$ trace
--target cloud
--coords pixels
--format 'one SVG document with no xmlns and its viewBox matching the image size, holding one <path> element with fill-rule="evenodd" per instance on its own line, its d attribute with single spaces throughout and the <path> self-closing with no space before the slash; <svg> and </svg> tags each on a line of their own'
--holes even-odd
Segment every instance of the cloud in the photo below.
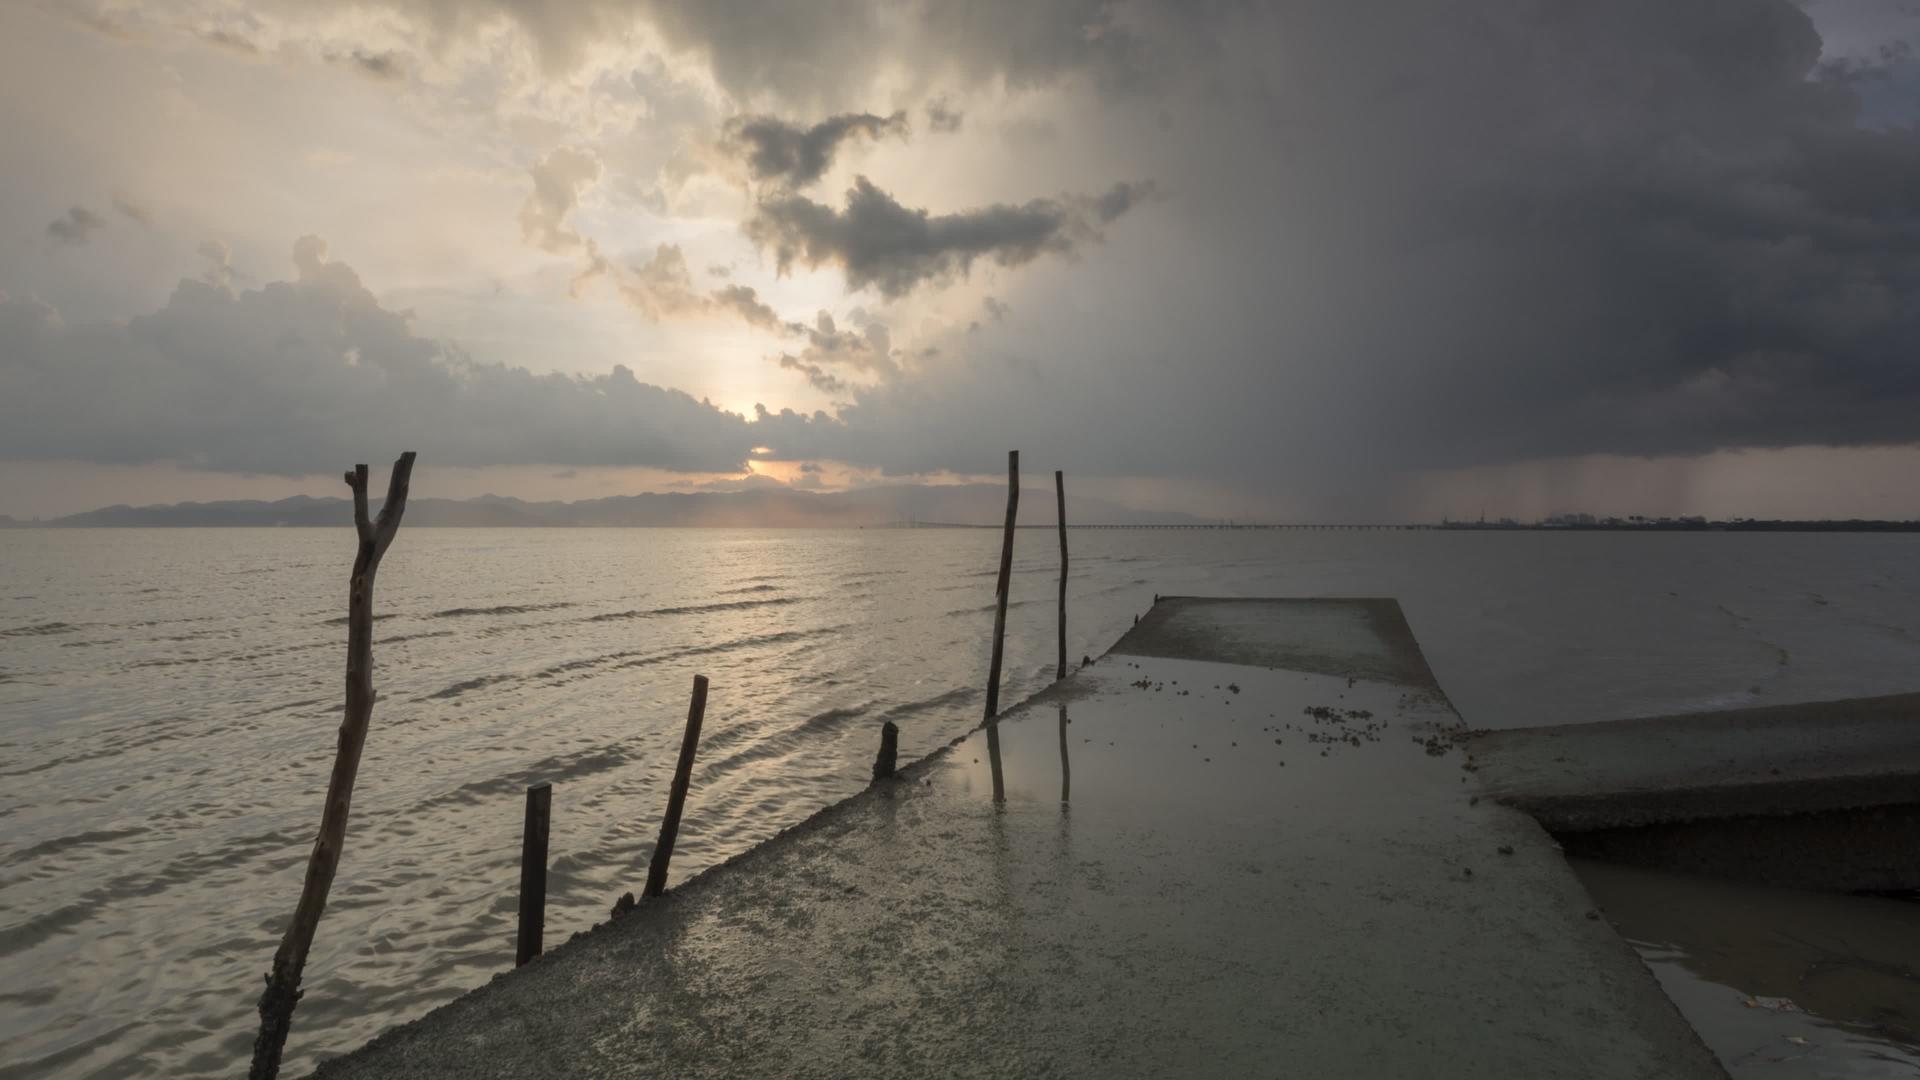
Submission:
<svg viewBox="0 0 1920 1080">
<path fill-rule="evenodd" d="M 812 353 L 804 326 L 779 345 L 798 371 L 839 385 L 845 406 L 826 422 L 769 411 L 758 434 L 824 460 L 853 460 L 887 469 L 990 469 L 1012 444 L 1106 474 L 1198 476 L 1275 497 L 1374 498 L 1421 470 L 1479 467 L 1588 454 L 1691 455 L 1723 448 L 1920 441 L 1920 144 L 1911 131 L 1918 64 L 1887 36 L 1860 31 L 1866 0 L 1660 0 L 1538 5 L 1513 0 L 1288 0 L 1285 4 L 1031 3 L 978 6 L 831 0 L 827 6 L 668 3 L 666 0 L 390 0 L 405 18 L 378 17 L 379 39 L 357 42 L 315 33 L 315 48 L 395 49 L 426 67 L 463 52 L 444 40 L 497 33 L 516 58 L 537 45 L 544 64 L 578 63 L 585 75 L 459 70 L 434 115 L 461 118 L 404 166 L 381 160 L 376 140 L 355 149 L 358 179 L 338 205 L 360 205 L 368 192 L 440 166 L 489 169 L 525 142 L 568 146 L 536 167 L 521 224 L 528 243 L 592 265 L 578 206 L 631 205 L 621 185 L 673 185 L 629 121 L 646 109 L 664 109 L 663 142 L 687 138 L 710 148 L 720 109 L 783 117 L 865 116 L 871 106 L 910 104 L 922 130 L 936 87 L 966 119 L 958 135 L 876 155 L 874 166 L 915 170 L 859 183 L 845 199 L 769 183 L 765 206 L 746 208 L 745 235 L 783 268 L 832 267 L 886 300 L 902 374 L 885 379 Z M 773 296 L 714 290 L 727 282 L 639 276 L 644 304 L 674 317 L 743 319 L 785 334 Z M 47 210 L 152 164 L 130 160 L 110 174 L 69 162 L 58 182 L 16 200 L 14 232 L 39 232 Z M 700 179 L 676 190 L 682 217 L 649 240 L 630 261 L 657 260 L 661 236 L 707 238 L 739 193 Z M 659 64 L 697 89 L 697 106 L 645 92 L 645 22 L 671 47 Z M 59 101 L 44 130 L 114 130 L 117 112 Z M 230 113 L 244 150 L 222 164 L 278 153 L 254 116 Z M 962 296 L 935 291 L 983 264 L 1024 266 Z M 290 193 L 246 223 L 221 224 L 222 236 L 289 228 L 270 216 L 297 206 Z M 179 188 L 151 188 L 155 202 L 183 220 L 213 220 Z M 443 250 L 444 219 L 393 247 Z M 687 240 L 686 257 L 701 267 L 738 251 Z M 301 202 L 293 212 L 325 215 L 335 193 L 298 192 Z M 13 265 L 0 266 L 15 293 L 41 286 Z M 293 49 L 289 32 L 262 33 L 275 58 Z M 1116 177 L 1159 181 L 1149 213 L 1134 213 L 1150 192 Z M 998 320 L 981 296 L 989 290 L 1019 312 Z M 197 0 L 188 13 L 239 8 L 232 0 Z M 143 5 L 136 28 L 145 34 L 164 5 Z M 1071 257 L 1103 232 L 1100 258 Z M 940 344 L 939 362 L 900 360 Z M 89 47 L 142 48 L 140 35 Z M 1089 192 L 1021 202 L 1027 193 Z"/>
<path fill-rule="evenodd" d="M 81 245 L 86 243 L 92 234 L 105 226 L 105 220 L 96 213 L 82 206 L 73 206 L 65 214 L 48 224 L 46 228 L 47 234 L 59 242 L 72 245 Z"/>
<path fill-rule="evenodd" d="M 950 134 L 960 131 L 963 125 L 964 113 L 951 107 L 945 97 L 939 97 L 927 103 L 926 110 L 929 130 L 936 133 Z"/>
<path fill-rule="evenodd" d="M 151 227 L 153 223 L 152 215 L 147 209 L 123 195 L 116 195 L 111 199 L 113 208 L 124 217 L 144 227 Z"/>
<path fill-rule="evenodd" d="M 689 0 L 655 0 L 643 6 L 643 16 L 670 44 L 704 55 L 718 83 L 741 99 L 770 93 L 799 104 L 832 99 L 867 85 L 890 66 L 906 61 L 924 76 L 939 72 L 964 85 L 1003 83 L 1016 89 L 1047 85 L 1082 71 L 1111 86 L 1127 83 L 1144 74 L 1140 42 L 1109 0 L 977 0 L 969 4 L 899 3 L 886 0 L 832 0 L 807 6 L 769 0 L 719 4 Z M 518 0 L 512 8 L 547 7 L 532 0 Z"/>
<path fill-rule="evenodd" d="M 782 353 L 775 358 L 779 368 L 801 372 L 811 385 L 824 392 L 839 394 L 855 388 L 855 384 L 835 372 L 855 372 L 884 381 L 900 377 L 902 369 L 887 326 L 877 322 L 869 323 L 863 331 L 841 330 L 828 312 L 821 311 L 812 327 L 794 327 L 806 335 L 807 343 L 798 354 Z"/>
<path fill-rule="evenodd" d="M 798 328 L 793 324 L 783 322 L 769 305 L 759 299 L 757 291 L 752 287 L 735 284 L 723 287 L 709 294 L 710 301 L 718 308 L 731 311 L 749 324 L 764 329 L 781 332 L 792 332 Z"/>
<path fill-rule="evenodd" d="M 782 321 L 771 306 L 761 300 L 755 288 L 734 283 L 704 293 L 694 286 L 691 270 L 682 247 L 662 242 L 646 262 L 635 265 L 623 265 L 601 253 L 596 245 L 587 241 L 588 264 L 573 281 L 576 295 L 595 279 L 609 277 L 622 299 L 653 321 L 692 317 L 731 316 L 758 328 L 782 334 L 798 334 L 806 328 Z"/>
<path fill-rule="evenodd" d="M 662 243 L 647 262 L 627 269 L 616 277 L 617 287 L 623 299 L 654 321 L 708 310 L 708 299 L 694 290 L 687 261 L 680 246 Z"/>
<path fill-rule="evenodd" d="M 759 246 L 774 250 L 780 272 L 789 273 L 794 263 L 840 265 L 851 290 L 873 286 L 887 298 L 902 296 L 919 285 L 965 275 L 975 260 L 985 258 L 1005 268 L 1021 265 L 1046 254 L 1064 254 L 1101 237 L 1095 225 L 1110 223 L 1132 205 L 1139 187 L 1124 184 L 1097 198 L 1079 196 L 1033 200 L 1019 206 L 999 204 L 957 214 L 937 215 L 904 206 L 862 176 L 847 193 L 844 212 L 795 194 L 762 201 L 742 229 Z"/>
<path fill-rule="evenodd" d="M 395 51 L 378 51 L 362 48 L 356 48 L 327 58 L 333 62 L 340 64 L 377 81 L 398 81 L 404 78 L 407 70 L 405 57 Z"/>
<path fill-rule="evenodd" d="M 226 243 L 217 239 L 203 240 L 195 250 L 208 264 L 208 268 L 200 280 L 210 285 L 223 289 L 231 288 L 235 280 L 235 273 L 230 263 L 231 251 Z"/>
<path fill-rule="evenodd" d="M 553 150 L 528 169 L 534 183 L 519 213 L 519 222 L 525 242 L 546 251 L 561 253 L 584 247 L 586 243 L 569 220 L 578 203 L 580 195 L 601 177 L 601 163 L 590 151 L 564 146 Z"/>
<path fill-rule="evenodd" d="M 0 461 L 70 460 L 119 464 L 166 461 L 217 471 L 312 474 L 412 447 L 430 464 L 457 466 L 531 464 L 564 467 L 627 465 L 696 472 L 742 472 L 755 447 L 792 442 L 804 453 L 827 418 L 771 413 L 767 429 L 686 394 L 641 382 L 624 364 L 603 375 L 538 374 L 523 367 L 475 362 L 451 345 L 417 336 L 405 315 L 383 307 L 348 265 L 329 259 L 324 240 L 305 236 L 294 247 L 294 278 L 237 293 L 197 281 L 182 281 L 163 308 L 123 323 L 66 323 L 54 309 L 36 300 L 0 300 Z"/>
<path fill-rule="evenodd" d="M 905 112 L 897 112 L 885 118 L 871 113 L 844 113 L 804 128 L 767 115 L 739 116 L 727 122 L 721 144 L 746 165 L 751 178 L 799 189 L 818 180 L 831 165 L 841 143 L 853 138 L 879 139 L 890 134 L 905 138 L 908 132 Z"/>
<path fill-rule="evenodd" d="M 783 353 L 776 358 L 780 368 L 797 371 L 805 375 L 809 384 L 824 393 L 837 394 L 845 391 L 850 387 L 847 382 L 827 370 L 822 365 L 810 363 L 799 357 Z"/>
</svg>

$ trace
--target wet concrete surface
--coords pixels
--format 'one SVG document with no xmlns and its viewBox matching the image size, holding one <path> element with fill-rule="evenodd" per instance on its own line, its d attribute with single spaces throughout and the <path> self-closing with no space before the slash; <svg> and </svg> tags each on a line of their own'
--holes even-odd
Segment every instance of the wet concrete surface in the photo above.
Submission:
<svg viewBox="0 0 1920 1080">
<path fill-rule="evenodd" d="M 1717 818 L 1826 812 L 1901 805 L 1920 801 L 1920 693 L 1587 724 L 1475 733 L 1470 747 L 1490 793 L 1523 807 L 1554 832 L 1633 827 Z"/>
<path fill-rule="evenodd" d="M 1737 1080 L 1920 1076 L 1920 903 L 1787 888 L 1768 888 L 1579 858 L 1571 864 L 1610 923 L 1632 943 L 1672 997 Z"/>
<path fill-rule="evenodd" d="M 1138 656 L 1185 659 L 1365 678 L 1425 688 L 1435 687 L 1433 675 L 1396 600 L 1374 598 L 1328 599 L 1218 598 L 1169 596 L 1155 598 L 1155 605 L 1121 639 L 1111 651 Z"/>
<path fill-rule="evenodd" d="M 1427 674 L 1395 607 L 1182 600 L 1152 614 L 1110 654 L 943 752 L 449 1005 L 321 1068 L 318 1077 L 786 1076 L 1337 1076 L 1715 1077 L 1725 1075 L 1628 946 L 1600 919 L 1550 837 L 1527 815 L 1483 797 L 1454 740 L 1462 724 Z M 1223 653 L 1254 664 L 1201 661 L 1212 611 Z"/>
</svg>

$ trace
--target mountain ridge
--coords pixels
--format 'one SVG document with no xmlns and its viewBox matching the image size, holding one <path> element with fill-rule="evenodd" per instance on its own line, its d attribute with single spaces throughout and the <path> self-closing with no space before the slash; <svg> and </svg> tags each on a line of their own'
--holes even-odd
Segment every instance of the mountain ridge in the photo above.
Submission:
<svg viewBox="0 0 1920 1080">
<path fill-rule="evenodd" d="M 785 488 L 719 492 L 651 492 L 572 501 L 532 501 L 489 493 L 466 499 L 410 497 L 405 524 L 415 527 L 881 527 L 916 524 L 997 525 L 1004 521 L 1006 488 L 999 485 L 883 485 L 837 492 L 809 492 Z M 133 506 L 122 503 L 34 523 L 0 516 L 0 527 L 81 528 L 154 527 L 343 527 L 352 524 L 350 499 L 297 495 L 278 500 L 230 500 Z M 1129 524 L 1189 524 L 1205 520 L 1179 512 L 1138 510 L 1109 500 L 1068 496 L 1068 523 Z M 1053 525 L 1056 520 L 1054 492 L 1023 486 L 1021 524 Z"/>
</svg>

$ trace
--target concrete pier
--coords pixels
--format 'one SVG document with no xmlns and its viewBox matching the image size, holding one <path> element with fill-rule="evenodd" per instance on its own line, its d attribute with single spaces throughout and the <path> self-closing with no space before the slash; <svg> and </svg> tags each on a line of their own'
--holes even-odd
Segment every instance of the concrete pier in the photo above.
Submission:
<svg viewBox="0 0 1920 1080">
<path fill-rule="evenodd" d="M 1833 702 L 1787 705 L 1610 722 L 1477 733 L 1466 744 L 1490 796 L 1525 811 L 1558 836 L 1569 853 L 1656 868 L 1809 889 L 1893 893 L 1920 890 L 1920 695 L 1911 694 Z"/>
<path fill-rule="evenodd" d="M 322 1078 L 671 1076 L 676 1077 L 1720 1077 L 1725 1075 L 1631 950 L 1596 914 L 1552 837 L 1525 812 L 1484 796 L 1461 727 L 1393 601 L 1163 600 L 1105 656 L 978 732 L 775 839 L 318 1070 Z"/>
</svg>

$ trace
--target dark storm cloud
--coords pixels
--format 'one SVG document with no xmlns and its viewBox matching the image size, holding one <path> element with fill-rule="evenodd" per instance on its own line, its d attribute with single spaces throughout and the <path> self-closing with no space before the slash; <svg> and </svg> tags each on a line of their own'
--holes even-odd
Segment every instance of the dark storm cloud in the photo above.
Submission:
<svg viewBox="0 0 1920 1080">
<path fill-rule="evenodd" d="M 210 470 L 303 474 L 330 471 L 364 458 L 376 447 L 406 444 L 441 465 L 648 466 L 681 471 L 738 471 L 770 434 L 687 393 L 642 383 L 625 365 L 600 376 L 536 374 L 524 368 L 473 362 L 447 346 L 415 335 L 405 315 L 383 308 L 346 264 L 328 260 L 324 243 L 308 236 L 294 249 L 295 279 L 239 293 L 197 281 L 182 281 L 164 308 L 122 324 L 69 324 L 40 301 L 0 298 L 0 461 L 71 460 L 118 464 L 168 460 Z M 811 442 L 814 419 L 789 413 L 780 418 L 784 438 Z"/>
<path fill-rule="evenodd" d="M 1864 127 L 1854 85 L 1820 75 L 1820 37 L 1793 4 L 1760 0 L 1547 7 L 1502 0 L 1457 5 L 1296 3 L 1226 13 L 1156 118 L 1104 117 L 1108 168 L 1162 176 L 1170 206 L 1129 226 L 1153 238 L 1066 276 L 1022 284 L 1020 325 L 987 323 L 952 351 L 963 360 L 850 391 L 841 452 L 898 471 L 990 468 L 997 445 L 1068 455 L 1114 473 L 1203 475 L 1328 506 L 1374 506 L 1419 471 L 1589 454 L 1685 455 L 1723 448 L 1920 442 L 1920 142 L 1910 131 Z M 786 262 L 844 264 L 849 282 L 893 294 L 964 267 L 965 244 L 876 191 L 856 189 L 845 212 L 797 199 L 766 206 L 748 232 Z M 1050 250 L 1046 211 L 1009 217 L 1020 255 Z M 1129 188 L 1081 204 L 1091 223 L 1138 200 Z"/>
<path fill-rule="evenodd" d="M 1808 14 L 1789 0 L 1619 0 L 1589 4 L 1507 0 L 1280 0 L 1267 4 L 1097 3 L 727 3 L 393 0 L 446 34 L 519 19 L 551 66 L 639 18 L 709 70 L 733 102 L 781 116 L 825 116 L 945 90 L 969 110 L 963 133 L 940 144 L 982 155 L 933 189 L 965 208 L 969 182 L 994 190 L 1097 188 L 1116 176 L 1155 176 L 1163 202 L 1136 216 L 1138 187 L 940 214 L 909 207 L 863 179 L 840 206 L 778 191 L 743 226 L 783 266 L 838 266 L 850 287 L 895 297 L 989 264 L 1040 264 L 993 286 L 1021 315 L 942 342 L 944 360 L 851 388 L 835 420 L 770 412 L 753 428 L 758 444 L 890 469 L 991 470 L 1009 445 L 1117 474 L 1198 475 L 1265 489 L 1360 497 L 1411 471 L 1594 453 L 1654 456 L 1729 447 L 1916 442 L 1920 430 L 1920 141 L 1912 131 L 1914 62 L 1896 47 L 1828 56 Z M 528 241 L 558 252 L 586 247 L 572 222 L 592 161 L 544 161 L 522 222 Z M 1063 269 L 1040 255 L 1072 253 L 1122 214 L 1103 256 Z M 692 310 L 718 303 L 763 320 L 762 298 L 690 290 Z M 791 352 L 797 370 L 844 382 L 858 371 L 808 356 Z M 1862 4 L 1833 0 L 1816 6 L 1843 28 Z"/>
<path fill-rule="evenodd" d="M 826 0 L 811 5 L 774 0 L 742 0 L 719 4 L 704 0 L 655 0 L 642 6 L 645 17 L 674 45 L 704 52 L 721 84 L 742 97 L 769 91 L 802 104 L 863 87 L 885 66 L 907 57 L 920 71 L 949 73 L 957 80 L 973 83 L 999 80 L 1016 89 L 1044 85 L 1072 72 L 1089 71 L 1106 84 L 1117 85 L 1138 79 L 1144 66 L 1139 43 L 1108 0 L 977 0 L 962 4 L 925 0 Z M 551 7 L 526 0 L 513 7 Z"/>
<path fill-rule="evenodd" d="M 86 243 L 93 233 L 104 227 L 106 222 L 100 215 L 82 206 L 73 206 L 64 214 L 47 225 L 46 232 L 52 238 L 65 244 L 78 245 Z"/>
<path fill-rule="evenodd" d="M 906 136 L 908 130 L 904 111 L 884 117 L 869 113 L 843 113 L 806 128 L 766 115 L 736 117 L 727 124 L 722 143 L 740 157 L 755 180 L 776 182 L 796 188 L 812 184 L 828 170 L 841 143 L 852 138 L 878 139 L 888 135 Z"/>
<path fill-rule="evenodd" d="M 809 3 L 774 0 L 366 0 L 333 0 L 334 7 L 384 7 L 412 17 L 436 36 L 484 34 L 504 16 L 530 36 L 541 65 L 555 75 L 570 69 L 598 42 L 621 39 L 638 22 L 651 26 L 672 49 L 703 58 L 720 85 L 741 102 L 773 95 L 792 105 L 846 107 L 840 99 L 867 87 L 881 71 L 907 57 L 924 76 L 941 75 L 952 85 L 1002 84 L 1015 89 L 1043 86 L 1075 73 L 1087 72 L 1106 86 L 1132 85 L 1148 74 L 1143 44 L 1108 0 L 972 0 L 967 4 L 927 0 L 821 0 Z M 222 29 L 202 32 L 209 41 L 239 50 L 256 47 L 243 33 Z"/>
<path fill-rule="evenodd" d="M 1095 225 L 1109 223 L 1132 202 L 1131 186 L 1122 184 L 1103 196 L 1036 199 L 1020 205 L 999 204 L 954 214 L 932 215 L 926 210 L 905 207 L 862 176 L 846 194 L 846 207 L 842 212 L 795 194 L 763 201 L 743 227 L 749 238 L 774 252 L 780 270 L 787 273 L 794 263 L 840 265 L 851 290 L 873 286 L 888 298 L 903 295 L 918 285 L 964 275 L 976 259 L 984 258 L 1004 267 L 1018 266 L 1048 253 L 1063 254 L 1100 237 Z"/>
</svg>

